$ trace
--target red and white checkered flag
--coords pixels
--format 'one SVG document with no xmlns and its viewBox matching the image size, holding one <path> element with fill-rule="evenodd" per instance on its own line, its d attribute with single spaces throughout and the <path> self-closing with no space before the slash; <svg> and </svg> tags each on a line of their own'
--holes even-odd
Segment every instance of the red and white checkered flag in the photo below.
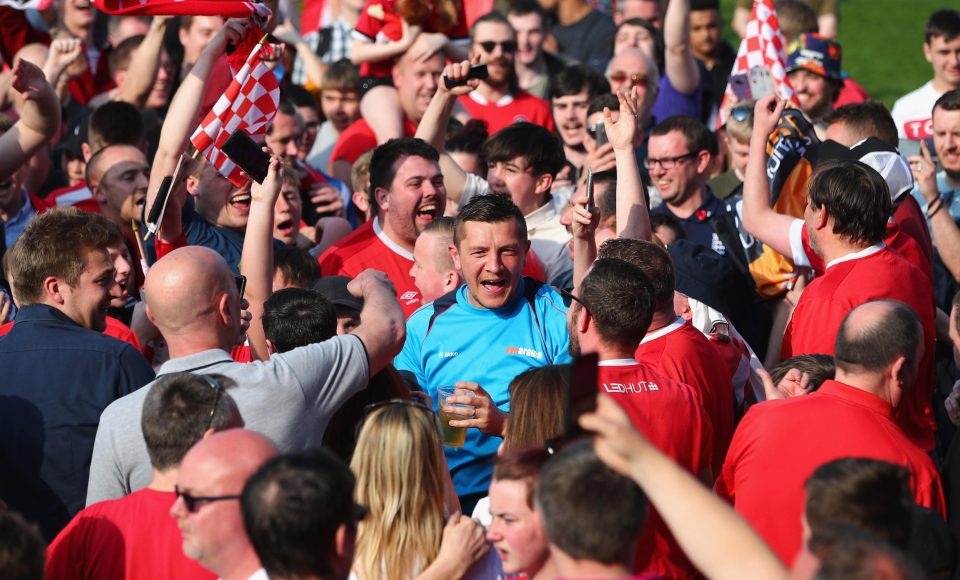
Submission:
<svg viewBox="0 0 960 580">
<path fill-rule="evenodd" d="M 255 27 L 253 29 L 229 59 L 231 65 L 238 64 L 244 53 L 249 52 L 226 91 L 219 99 L 192 136 L 190 141 L 220 173 L 238 187 L 243 187 L 250 179 L 220 150 L 230 135 L 238 129 L 242 129 L 257 142 L 262 142 L 268 127 L 276 114 L 279 102 L 279 87 L 276 75 L 262 62 L 263 53 L 273 56 L 270 46 L 256 39 L 263 34 Z"/>
<path fill-rule="evenodd" d="M 735 63 L 730 75 L 745 74 L 753 67 L 766 67 L 770 72 L 780 97 L 799 107 L 799 102 L 786 76 L 784 46 L 777 15 L 772 0 L 754 0 L 751 16 L 748 23 L 745 36 L 740 45 Z M 732 87 L 728 82 L 717 124 L 722 125 L 725 121 L 725 106 L 729 99 L 734 98 Z"/>
</svg>

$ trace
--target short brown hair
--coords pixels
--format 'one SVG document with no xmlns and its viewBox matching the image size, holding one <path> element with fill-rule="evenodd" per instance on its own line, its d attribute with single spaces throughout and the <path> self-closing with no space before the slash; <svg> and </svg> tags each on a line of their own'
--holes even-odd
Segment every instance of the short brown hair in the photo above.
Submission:
<svg viewBox="0 0 960 580">
<path fill-rule="evenodd" d="M 337 90 L 343 92 L 359 92 L 360 88 L 360 79 L 357 68 L 347 59 L 342 59 L 331 64 L 324 73 L 323 82 L 321 90 Z"/>
<path fill-rule="evenodd" d="M 354 163 L 351 169 L 351 185 L 353 191 L 364 192 L 367 197 L 372 216 L 376 216 L 380 211 L 370 187 L 370 164 L 373 154 L 373 148 L 360 155 Z"/>
<path fill-rule="evenodd" d="M 70 287 L 75 287 L 86 266 L 86 253 L 92 250 L 104 250 L 123 238 L 119 227 L 98 214 L 87 213 L 71 207 L 51 209 L 37 216 L 28 224 L 23 233 L 10 250 L 9 264 L 14 293 L 23 305 L 39 302 L 42 296 L 44 279 L 51 276 L 61 279 Z"/>
</svg>

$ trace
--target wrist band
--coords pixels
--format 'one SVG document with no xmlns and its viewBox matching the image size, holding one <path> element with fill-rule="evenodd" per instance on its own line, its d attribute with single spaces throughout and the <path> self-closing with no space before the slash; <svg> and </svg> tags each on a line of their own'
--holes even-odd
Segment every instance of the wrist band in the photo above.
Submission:
<svg viewBox="0 0 960 580">
<path fill-rule="evenodd" d="M 938 212 L 942 209 L 943 205 L 943 198 L 939 197 L 932 205 L 928 206 L 927 213 L 927 217 L 931 218 Z"/>
</svg>

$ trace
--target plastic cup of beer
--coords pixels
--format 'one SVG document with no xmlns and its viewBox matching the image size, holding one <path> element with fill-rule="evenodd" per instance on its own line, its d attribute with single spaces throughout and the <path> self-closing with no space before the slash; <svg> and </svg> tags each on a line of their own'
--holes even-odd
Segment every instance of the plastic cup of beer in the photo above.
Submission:
<svg viewBox="0 0 960 580">
<path fill-rule="evenodd" d="M 445 446 L 458 448 L 464 446 L 466 435 L 466 428 L 460 427 L 453 427 L 448 424 L 452 420 L 463 420 L 470 419 L 473 407 L 462 403 L 455 403 L 450 406 L 463 408 L 464 415 L 444 412 L 443 408 L 447 405 L 446 401 L 448 397 L 455 396 L 475 396 L 474 392 L 467 389 L 459 389 L 455 386 L 441 386 L 438 390 L 439 418 L 441 423 L 443 435 L 443 441 Z"/>
</svg>

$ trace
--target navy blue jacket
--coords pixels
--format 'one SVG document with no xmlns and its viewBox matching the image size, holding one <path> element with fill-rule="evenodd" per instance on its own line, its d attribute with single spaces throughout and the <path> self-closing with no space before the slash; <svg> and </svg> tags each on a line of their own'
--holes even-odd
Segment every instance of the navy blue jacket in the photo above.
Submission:
<svg viewBox="0 0 960 580">
<path fill-rule="evenodd" d="M 12 510 L 39 524 L 46 539 L 51 540 L 84 505 L 94 440 L 101 413 L 113 401 L 136 390 L 154 379 L 154 372 L 141 353 L 127 343 L 82 327 L 55 308 L 40 304 L 21 307 L 11 332 L 0 339 L 0 496 Z"/>
</svg>

